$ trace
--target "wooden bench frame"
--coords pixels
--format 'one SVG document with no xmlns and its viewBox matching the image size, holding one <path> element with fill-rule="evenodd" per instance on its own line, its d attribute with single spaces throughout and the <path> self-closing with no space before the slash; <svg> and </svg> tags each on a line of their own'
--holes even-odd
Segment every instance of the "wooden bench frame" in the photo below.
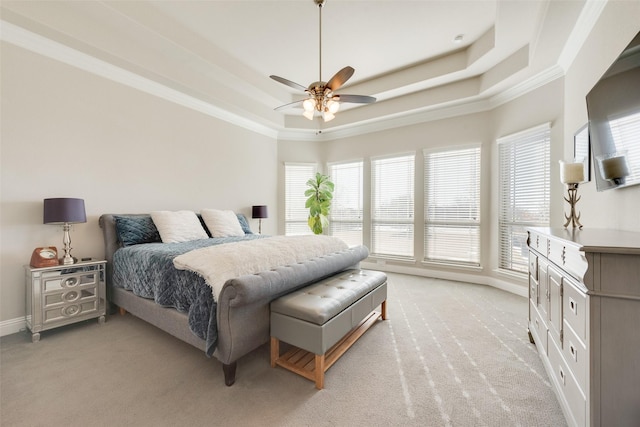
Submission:
<svg viewBox="0 0 640 427">
<path fill-rule="evenodd" d="M 293 347 L 280 356 L 280 339 L 271 336 L 271 344 L 270 355 L 271 367 L 280 366 L 305 378 L 315 382 L 315 385 L 318 390 L 324 389 L 324 374 L 369 328 L 375 324 L 378 319 L 387 320 L 386 305 L 386 300 L 381 303 L 381 311 L 373 311 L 362 321 L 324 354 L 317 354 L 295 347 Z"/>
</svg>

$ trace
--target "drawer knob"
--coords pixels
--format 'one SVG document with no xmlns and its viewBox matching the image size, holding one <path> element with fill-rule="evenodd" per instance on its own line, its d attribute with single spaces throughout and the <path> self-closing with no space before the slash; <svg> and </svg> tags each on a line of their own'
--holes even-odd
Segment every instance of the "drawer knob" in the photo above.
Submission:
<svg viewBox="0 0 640 427">
<path fill-rule="evenodd" d="M 62 309 L 62 314 L 66 316 L 74 316 L 80 313 L 81 309 L 78 305 L 71 305 Z"/>
<path fill-rule="evenodd" d="M 71 301 L 73 301 L 79 298 L 80 294 L 78 291 L 74 290 L 73 290 L 63 294 L 63 299 L 70 302 Z"/>
<path fill-rule="evenodd" d="M 577 315 L 577 303 L 571 298 L 569 298 L 569 304 L 571 312 L 575 313 L 573 314 L 576 315 Z"/>
<path fill-rule="evenodd" d="M 71 277 L 64 280 L 64 286 L 67 287 L 72 287 L 77 285 L 78 283 L 78 278 L 76 277 Z"/>
<path fill-rule="evenodd" d="M 559 369 L 559 374 L 562 381 L 563 386 L 565 383 L 565 375 L 563 370 L 561 366 Z"/>
<path fill-rule="evenodd" d="M 575 362 L 576 361 L 577 363 L 577 353 L 575 347 L 571 342 L 570 344 L 570 352 Z"/>
</svg>

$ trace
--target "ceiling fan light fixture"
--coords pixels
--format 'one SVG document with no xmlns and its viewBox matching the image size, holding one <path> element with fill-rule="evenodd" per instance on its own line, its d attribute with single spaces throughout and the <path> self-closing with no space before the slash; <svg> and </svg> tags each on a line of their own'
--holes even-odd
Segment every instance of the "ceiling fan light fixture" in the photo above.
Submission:
<svg viewBox="0 0 640 427">
<path fill-rule="evenodd" d="M 306 113 L 307 112 L 313 112 L 316 107 L 316 103 L 314 99 L 308 98 L 303 101 L 303 107 Z"/>
<path fill-rule="evenodd" d="M 316 110 L 306 110 L 303 112 L 303 116 L 309 120 L 313 120 L 314 116 L 314 111 Z"/>
<path fill-rule="evenodd" d="M 325 123 L 326 122 L 333 120 L 335 117 L 335 115 L 329 111 L 327 110 L 326 110 L 322 112 L 322 116 Z"/>
<path fill-rule="evenodd" d="M 334 114 L 338 112 L 340 107 L 340 106 L 339 102 L 333 101 L 335 100 L 329 99 L 326 104 L 326 108 L 330 113 Z"/>
</svg>

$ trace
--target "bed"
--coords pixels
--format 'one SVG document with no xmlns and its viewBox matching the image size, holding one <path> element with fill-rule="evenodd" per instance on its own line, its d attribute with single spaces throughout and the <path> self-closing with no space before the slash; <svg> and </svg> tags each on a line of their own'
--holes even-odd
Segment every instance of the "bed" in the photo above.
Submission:
<svg viewBox="0 0 640 427">
<path fill-rule="evenodd" d="M 153 224 L 150 214 L 103 214 L 98 221 L 103 231 L 107 264 L 107 295 L 111 315 L 118 308 L 131 314 L 204 351 L 206 355 L 216 357 L 222 364 L 225 384 L 229 386 L 235 382 L 237 362 L 241 357 L 269 341 L 269 303 L 278 297 L 347 269 L 355 267 L 368 256 L 368 249 L 363 246 L 342 249 L 304 260 L 275 266 L 250 274 L 242 274 L 225 280 L 216 296 L 202 272 L 176 269 L 174 261 L 195 253 L 232 247 L 265 245 L 271 238 L 252 233 L 242 215 L 237 215 L 245 235 L 230 237 L 209 237 L 211 234 L 200 216 L 200 221 L 207 234 L 204 239 L 175 243 L 163 243 L 158 236 L 131 239 L 122 233 L 122 223 Z"/>
</svg>

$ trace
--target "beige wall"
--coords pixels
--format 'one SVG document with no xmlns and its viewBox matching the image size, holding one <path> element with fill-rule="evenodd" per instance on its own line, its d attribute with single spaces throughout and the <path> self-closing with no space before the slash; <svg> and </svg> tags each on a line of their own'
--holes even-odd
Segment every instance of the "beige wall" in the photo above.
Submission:
<svg viewBox="0 0 640 427">
<path fill-rule="evenodd" d="M 587 111 L 585 98 L 587 94 L 622 51 L 640 30 L 640 1 L 609 1 L 606 7 L 584 45 L 566 75 L 565 96 L 565 106 L 564 157 L 569 160 L 573 154 L 573 134 L 587 122 Z M 585 227 L 598 228 L 609 228 L 625 230 L 640 231 L 640 185 L 598 192 L 593 177 L 591 182 L 579 186 L 579 193 L 582 197 L 577 206 L 581 214 L 581 222 Z M 591 163 L 592 176 L 595 171 Z"/>
<path fill-rule="evenodd" d="M 1 228 L 0 322 L 25 316 L 25 290 L 23 265 L 28 264 L 32 250 L 39 246 L 62 246 L 62 227 L 42 224 L 42 199 L 50 197 L 76 197 L 85 199 L 88 223 L 74 225 L 71 233 L 74 256 L 99 258 L 103 256 L 103 239 L 97 222 L 100 214 L 186 209 L 197 210 L 208 207 L 230 209 L 251 215 L 251 204 L 265 204 L 272 207 L 269 220 L 263 221 L 263 233 L 277 233 L 277 142 L 272 139 L 149 95 L 11 45 L 2 43 Z M 257 221 L 251 224 L 257 231 Z"/>
</svg>

